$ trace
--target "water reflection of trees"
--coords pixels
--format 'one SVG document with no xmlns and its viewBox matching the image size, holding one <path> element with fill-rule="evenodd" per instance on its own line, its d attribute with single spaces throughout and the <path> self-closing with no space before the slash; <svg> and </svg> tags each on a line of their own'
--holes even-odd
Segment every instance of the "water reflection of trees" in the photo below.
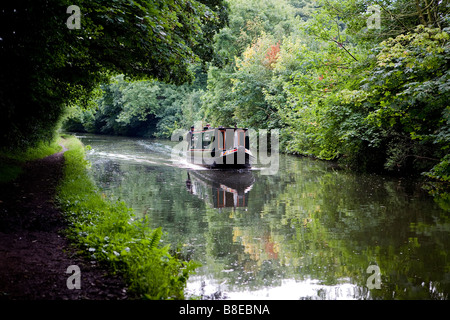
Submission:
<svg viewBox="0 0 450 320">
<path fill-rule="evenodd" d="M 305 166 L 301 163 L 301 167 L 291 167 L 283 183 L 270 178 L 259 179 L 252 190 L 256 194 L 261 194 L 262 202 L 252 198 L 248 212 L 236 211 L 219 224 L 213 220 L 207 220 L 210 226 L 227 226 L 215 230 L 208 242 L 212 247 L 221 243 L 226 248 L 207 252 L 214 256 L 216 251 L 228 254 L 220 256 L 223 266 L 214 277 L 228 281 L 230 288 L 255 288 L 280 284 L 281 279 L 319 279 L 323 285 L 335 285 L 349 280 L 360 288 L 355 294 L 357 298 L 367 297 L 366 281 L 370 275 L 366 273 L 367 266 L 375 264 L 381 268 L 382 289 L 371 289 L 372 298 L 394 299 L 427 299 L 446 298 L 449 292 L 447 251 L 449 226 L 448 217 L 424 194 L 410 185 L 376 176 L 362 176 L 327 170 L 320 164 Z M 219 271 L 233 268 L 235 260 L 243 267 L 227 274 Z M 227 234 L 226 241 L 217 241 L 217 233 Z M 208 217 L 216 217 L 213 212 Z"/>
<path fill-rule="evenodd" d="M 391 181 L 375 176 L 360 176 L 343 173 L 325 172 L 311 176 L 304 170 L 298 170 L 298 183 L 287 185 L 276 198 L 265 206 L 264 212 L 273 216 L 281 206 L 285 209 L 279 224 L 272 224 L 272 235 L 280 245 L 280 257 L 285 258 L 284 265 L 296 265 L 297 270 L 291 268 L 293 275 L 302 278 L 310 276 L 322 280 L 327 284 L 336 284 L 343 278 L 350 278 L 352 282 L 365 287 L 368 276 L 365 271 L 369 265 L 376 264 L 380 267 L 383 280 L 382 290 L 372 289 L 373 297 L 388 299 L 393 298 L 435 298 L 439 295 L 446 297 L 450 289 L 447 280 L 449 265 L 445 259 L 447 253 L 449 224 L 448 219 L 440 209 L 429 199 L 416 190 L 407 192 L 397 181 Z M 427 235 L 419 234 L 412 226 L 419 222 L 431 230 Z M 284 232 L 286 228 L 296 229 L 296 234 L 287 239 Z"/>
<path fill-rule="evenodd" d="M 334 170 L 319 162 L 283 156 L 280 173 L 275 176 L 257 176 L 247 208 L 223 208 L 219 211 L 188 192 L 185 185 L 187 171 L 126 163 L 110 164 L 95 169 L 100 176 L 99 181 L 118 184 L 113 194 L 136 208 L 137 215 L 150 215 L 150 227 L 162 226 L 168 233 L 165 238 L 184 255 L 200 261 L 205 265 L 198 271 L 226 284 L 229 290 L 253 290 L 269 286 L 281 285 L 283 279 L 307 280 L 316 278 L 323 285 L 332 286 L 350 282 L 358 286 L 353 295 L 357 298 L 368 297 L 366 282 L 369 276 L 366 272 L 368 265 L 375 264 L 381 268 L 382 288 L 369 290 L 372 298 L 395 299 L 409 298 L 422 299 L 448 298 L 449 289 L 448 234 L 450 230 L 448 216 L 435 204 L 410 184 L 377 176 L 356 175 Z M 316 296 L 326 298 L 326 289 Z"/>
</svg>

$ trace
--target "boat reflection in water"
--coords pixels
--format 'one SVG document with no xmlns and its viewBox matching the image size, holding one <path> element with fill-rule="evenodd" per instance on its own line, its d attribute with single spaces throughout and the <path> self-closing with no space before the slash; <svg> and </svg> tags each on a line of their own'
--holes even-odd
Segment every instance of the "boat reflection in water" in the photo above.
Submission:
<svg viewBox="0 0 450 320">
<path fill-rule="evenodd" d="M 215 208 L 234 207 L 247 207 L 248 203 L 249 193 L 255 180 L 251 170 L 244 171 L 216 170 L 192 170 L 188 172 L 188 177 L 186 181 L 186 186 L 189 192 L 204 200 L 211 206 Z"/>
</svg>

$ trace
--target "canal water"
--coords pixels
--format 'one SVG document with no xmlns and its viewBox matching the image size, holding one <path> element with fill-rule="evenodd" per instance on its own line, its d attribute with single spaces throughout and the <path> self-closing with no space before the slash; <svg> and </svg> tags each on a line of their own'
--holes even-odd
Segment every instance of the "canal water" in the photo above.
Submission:
<svg viewBox="0 0 450 320">
<path fill-rule="evenodd" d="M 87 153 L 94 180 L 106 195 L 125 202 L 134 209 L 136 216 L 149 218 L 149 228 L 162 227 L 164 232 L 163 243 L 179 249 L 184 258 L 198 261 L 203 265 L 190 277 L 185 295 L 204 299 L 448 299 L 450 290 L 449 230 L 449 214 L 423 192 L 418 184 L 404 179 L 354 173 L 338 169 L 329 163 L 294 156 L 280 155 L 278 173 L 265 176 L 258 166 L 247 172 L 222 172 L 204 169 L 188 163 L 181 158 L 171 156 L 173 148 L 177 143 L 164 140 L 142 139 L 93 135 L 79 135 L 80 141 L 92 147 Z"/>
</svg>

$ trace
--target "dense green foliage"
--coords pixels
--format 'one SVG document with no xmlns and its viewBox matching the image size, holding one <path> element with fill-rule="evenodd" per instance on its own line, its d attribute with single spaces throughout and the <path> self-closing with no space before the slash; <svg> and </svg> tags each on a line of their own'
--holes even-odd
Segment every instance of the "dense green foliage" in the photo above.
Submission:
<svg viewBox="0 0 450 320">
<path fill-rule="evenodd" d="M 361 0 L 329 1 L 280 0 L 262 1 L 229 0 L 229 23 L 215 35 L 213 43 L 215 54 L 206 73 L 197 72 L 201 85 L 195 88 L 168 86 L 154 82 L 126 84 L 119 97 L 111 99 L 107 106 L 103 103 L 109 98 L 114 84 L 110 85 L 98 102 L 98 111 L 79 111 L 78 120 L 68 128 L 73 129 L 81 125 L 83 131 L 168 137 L 173 129 L 181 127 L 188 128 L 196 119 L 216 125 L 235 125 L 256 128 L 281 129 L 281 150 L 288 153 L 300 154 L 328 160 L 338 160 L 343 164 L 357 170 L 406 174 L 423 174 L 439 188 L 447 189 L 449 181 L 449 105 L 450 98 L 449 47 L 449 16 L 448 1 L 433 2 L 405 0 L 399 1 L 365 1 Z M 371 5 L 378 5 L 381 20 L 379 29 L 368 28 L 368 20 L 374 14 L 367 9 Z M 106 125 L 99 129 L 91 124 L 93 118 L 97 122 L 107 116 Z M 112 131 L 105 128 L 117 128 Z"/>
<path fill-rule="evenodd" d="M 50 140 L 67 106 L 74 103 L 86 105 L 91 93 L 102 83 L 106 83 L 112 74 L 122 73 L 131 78 L 140 79 L 145 78 L 180 84 L 193 79 L 190 65 L 195 62 L 212 60 L 211 40 L 216 29 L 223 25 L 226 20 L 226 6 L 222 0 L 197 0 L 126 1 L 80 0 L 76 4 L 80 9 L 80 29 L 71 29 L 66 25 L 70 16 L 66 9 L 75 3 L 65 0 L 24 0 L 10 3 L 2 2 L 0 9 L 0 107 L 2 111 L 0 122 L 1 145 L 10 148 L 18 148 L 30 146 L 44 139 Z"/>
<path fill-rule="evenodd" d="M 82 252 L 92 259 L 109 266 L 124 275 L 129 285 L 130 290 L 144 298 L 155 299 L 183 299 L 185 286 L 189 275 L 199 265 L 193 261 L 185 262 L 170 254 L 170 245 L 161 246 L 162 229 L 158 228 L 153 230 L 149 229 L 144 221 L 135 217 L 130 209 L 122 202 L 113 202 L 105 198 L 95 185 L 87 169 L 88 164 L 84 157 L 84 148 L 80 141 L 73 137 L 69 137 L 61 142 L 70 149 L 64 153 L 65 161 L 64 178 L 57 191 L 57 199 L 60 207 L 65 213 L 70 225 L 67 231 L 70 238 L 78 245 Z"/>
<path fill-rule="evenodd" d="M 96 100 L 97 109 L 83 109 L 74 105 L 69 111 L 68 117 L 65 123 L 65 129 L 71 131 L 83 131 L 93 133 L 116 135 L 140 136 L 149 137 L 153 136 L 169 138 L 175 129 L 190 127 L 194 121 L 201 119 L 199 113 L 201 105 L 201 98 L 204 92 L 201 77 L 197 77 L 193 84 L 177 85 L 167 84 L 155 80 L 131 82 L 125 81 L 123 75 L 112 78 L 109 84 L 102 85 L 102 96 Z"/>
</svg>

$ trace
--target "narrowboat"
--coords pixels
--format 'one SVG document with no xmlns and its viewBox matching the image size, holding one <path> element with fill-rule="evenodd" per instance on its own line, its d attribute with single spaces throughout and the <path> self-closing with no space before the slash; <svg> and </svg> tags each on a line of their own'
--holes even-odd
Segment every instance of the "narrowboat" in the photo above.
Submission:
<svg viewBox="0 0 450 320">
<path fill-rule="evenodd" d="M 192 126 L 187 136 L 188 145 L 187 156 L 187 160 L 195 164 L 210 168 L 221 169 L 239 169 L 250 168 L 253 156 L 250 150 L 250 142 L 248 129 L 244 128 L 237 128 L 223 127 L 213 128 L 206 126 L 201 130 L 196 130 Z"/>
</svg>

